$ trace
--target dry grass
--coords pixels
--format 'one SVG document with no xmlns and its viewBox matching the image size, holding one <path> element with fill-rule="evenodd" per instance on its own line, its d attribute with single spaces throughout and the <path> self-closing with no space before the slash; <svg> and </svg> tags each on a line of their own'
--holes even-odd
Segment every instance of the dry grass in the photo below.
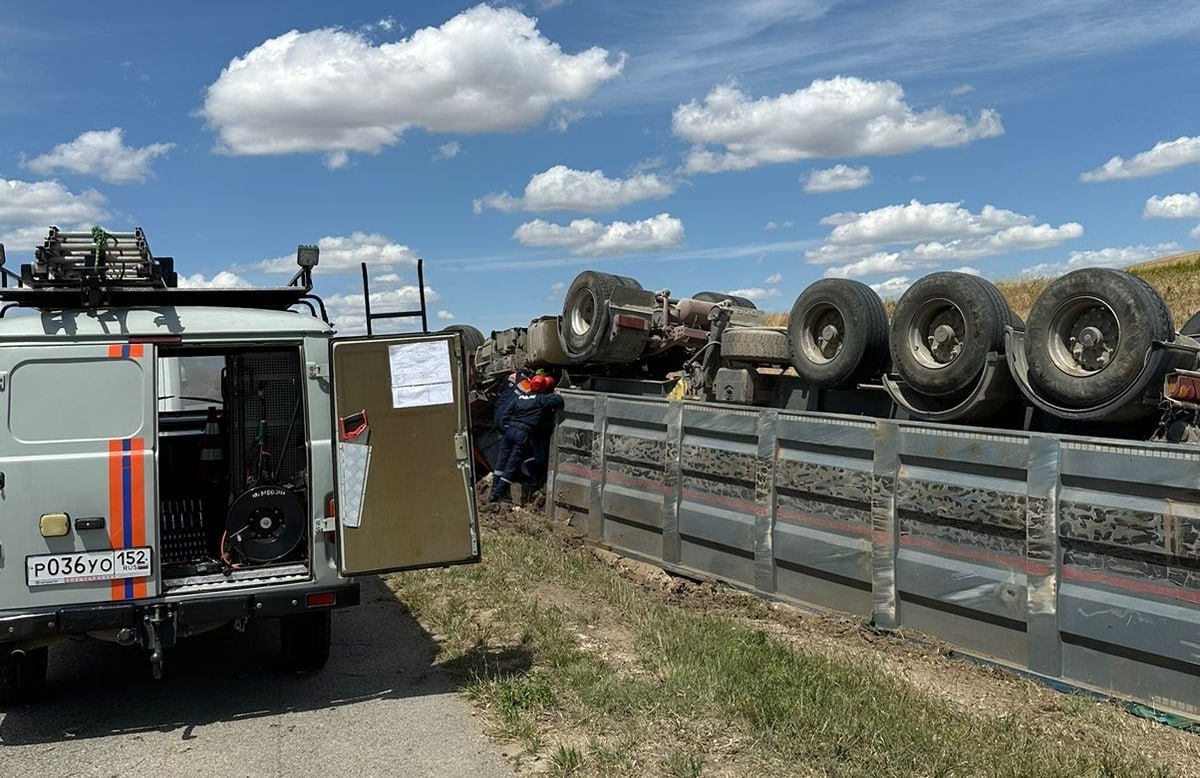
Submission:
<svg viewBox="0 0 1200 778">
<path fill-rule="evenodd" d="M 812 620 L 774 621 L 772 607 L 758 599 L 672 579 L 660 570 L 640 577 L 623 574 L 623 566 L 593 555 L 540 513 L 520 511 L 499 515 L 493 511 L 486 516 L 483 564 L 387 577 L 389 585 L 439 643 L 438 663 L 460 682 L 519 771 L 557 776 L 859 776 L 877 778 L 920 776 L 1137 777 L 1188 775 L 1197 762 L 1186 748 L 1164 749 L 1162 738 L 1125 739 L 1135 722 L 1089 700 L 1061 697 L 1063 705 L 998 705 L 978 711 L 946 699 L 941 692 L 951 674 L 938 656 L 940 682 L 926 688 L 891 670 L 875 651 L 823 650 L 807 638 Z M 967 666 L 958 671 L 975 679 L 969 699 L 979 698 L 995 680 L 984 670 Z M 845 641 L 860 643 L 868 633 L 841 625 Z M 1005 676 L 1006 687 L 1028 684 Z"/>
<path fill-rule="evenodd" d="M 1158 290 L 1167 304 L 1177 329 L 1200 309 L 1200 252 L 1185 252 L 1131 266 L 1125 269 L 1148 282 Z M 1024 320 L 1037 297 L 1043 292 L 1053 279 L 1048 277 L 1027 279 L 999 281 L 995 283 L 1015 312 Z M 768 316 L 768 326 L 787 326 L 788 312 L 770 312 Z M 895 298 L 884 301 L 889 317 L 895 307 Z"/>
</svg>

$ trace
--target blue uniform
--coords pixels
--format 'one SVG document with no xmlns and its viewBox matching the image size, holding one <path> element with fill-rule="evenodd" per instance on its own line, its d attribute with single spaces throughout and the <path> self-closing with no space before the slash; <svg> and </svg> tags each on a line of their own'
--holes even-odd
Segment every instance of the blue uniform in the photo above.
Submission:
<svg viewBox="0 0 1200 778">
<path fill-rule="evenodd" d="M 563 398 L 555 393 L 538 393 L 517 388 L 499 416 L 504 435 L 497 460 L 498 472 L 493 474 L 494 479 L 491 494 L 492 502 L 506 497 L 514 477 L 519 470 L 534 431 L 547 413 L 552 413 L 564 405 Z"/>
</svg>

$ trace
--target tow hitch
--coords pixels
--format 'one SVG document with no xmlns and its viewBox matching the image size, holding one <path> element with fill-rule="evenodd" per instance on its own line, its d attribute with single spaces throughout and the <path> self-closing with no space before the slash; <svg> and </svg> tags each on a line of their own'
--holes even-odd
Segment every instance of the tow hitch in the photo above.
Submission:
<svg viewBox="0 0 1200 778">
<path fill-rule="evenodd" d="M 164 604 L 149 606 L 142 616 L 142 644 L 151 651 L 150 658 L 154 679 L 162 679 L 163 655 L 163 649 L 174 645 L 176 636 L 175 609 L 171 606 Z"/>
</svg>

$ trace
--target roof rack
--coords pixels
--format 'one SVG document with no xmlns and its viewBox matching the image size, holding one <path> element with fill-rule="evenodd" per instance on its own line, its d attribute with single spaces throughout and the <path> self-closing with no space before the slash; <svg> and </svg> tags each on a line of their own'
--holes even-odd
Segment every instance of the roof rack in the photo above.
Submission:
<svg viewBox="0 0 1200 778">
<path fill-rule="evenodd" d="M 109 232 L 98 226 L 88 231 L 66 231 L 51 225 L 47 236 L 34 252 L 34 263 L 21 264 L 19 275 L 6 268 L 4 248 L 0 243 L 0 301 L 6 303 L 0 314 L 12 307 L 30 307 L 46 309 L 129 307 L 214 306 L 285 310 L 303 304 L 328 323 L 329 319 L 323 302 L 312 291 L 312 270 L 319 262 L 319 247 L 302 245 L 297 250 L 298 269 L 286 286 L 261 288 L 209 288 L 179 287 L 173 257 L 154 257 L 141 226 L 130 232 Z"/>
</svg>

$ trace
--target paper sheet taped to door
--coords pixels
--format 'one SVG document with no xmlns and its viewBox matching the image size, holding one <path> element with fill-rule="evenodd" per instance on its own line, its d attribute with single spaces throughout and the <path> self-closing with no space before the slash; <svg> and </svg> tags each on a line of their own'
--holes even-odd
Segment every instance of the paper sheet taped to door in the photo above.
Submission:
<svg viewBox="0 0 1200 778">
<path fill-rule="evenodd" d="M 394 344 L 388 347 L 393 408 L 401 408 L 448 404 L 454 402 L 452 364 L 450 357 L 449 341 L 436 341 Z"/>
</svg>

